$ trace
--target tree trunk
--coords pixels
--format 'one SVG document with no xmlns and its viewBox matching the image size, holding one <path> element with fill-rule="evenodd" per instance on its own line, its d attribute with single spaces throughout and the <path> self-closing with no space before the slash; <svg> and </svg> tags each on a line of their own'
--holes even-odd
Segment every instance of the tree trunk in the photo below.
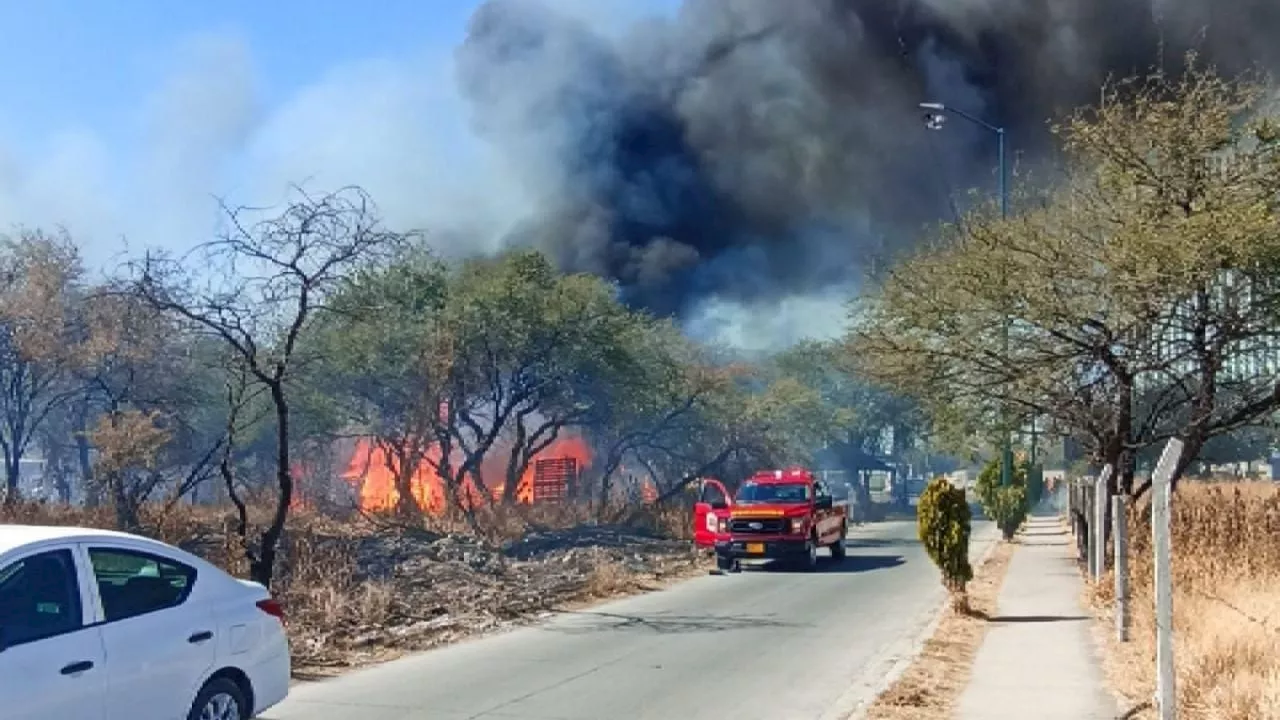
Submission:
<svg viewBox="0 0 1280 720">
<path fill-rule="evenodd" d="M 515 504 L 518 493 L 518 486 L 523 474 L 519 467 L 518 450 L 512 450 L 511 456 L 508 461 L 508 465 L 505 474 L 502 496 L 502 503 L 506 506 L 511 506 Z"/>
<path fill-rule="evenodd" d="M 77 413 L 76 430 L 74 434 L 81 482 L 83 488 L 86 507 L 97 507 L 102 503 L 101 488 L 94 476 L 91 455 L 91 447 L 88 439 L 87 420 L 87 407 L 81 412 Z"/>
<path fill-rule="evenodd" d="M 20 453 L 12 446 L 5 451 L 5 465 L 6 481 L 4 503 L 11 506 L 20 500 Z"/>
<path fill-rule="evenodd" d="M 605 516 L 608 511 L 612 498 L 613 486 L 613 480 L 621 463 L 621 456 L 616 445 L 606 456 L 606 461 L 599 478 L 599 504 L 595 514 L 598 522 L 603 522 Z"/>
<path fill-rule="evenodd" d="M 1195 462 L 1206 441 L 1203 431 L 1183 438 L 1183 451 L 1175 468 L 1171 483 L 1175 491 L 1182 476 Z"/>
<path fill-rule="evenodd" d="M 526 444 L 528 440 L 527 433 L 523 420 L 523 416 L 519 416 L 515 425 L 515 437 L 509 454 L 502 500 L 504 505 L 509 506 L 514 505 L 518 494 L 518 485 L 523 475 L 524 468 L 528 466 L 528 460 L 524 457 Z"/>
<path fill-rule="evenodd" d="M 72 500 L 72 487 L 69 475 L 65 467 L 59 467 L 54 480 L 59 502 L 63 504 L 70 504 Z"/>
<path fill-rule="evenodd" d="M 397 494 L 396 511 L 399 516 L 405 519 L 420 519 L 424 513 L 413 491 L 413 479 L 418 469 L 419 454 L 410 447 L 409 443 L 417 443 L 416 439 L 401 442 L 397 447 L 392 448 L 390 442 L 384 448 L 384 455 L 393 474 L 395 487 Z"/>
<path fill-rule="evenodd" d="M 140 528 L 137 503 L 128 491 L 124 475 L 118 471 L 109 474 L 107 481 L 111 489 L 117 528 L 123 532 L 138 533 Z"/>
<path fill-rule="evenodd" d="M 277 549 L 285 527 L 294 492 L 291 462 L 290 433 L 290 412 L 282 381 L 278 379 L 269 385 L 275 411 L 277 430 L 276 475 L 278 490 L 275 509 L 271 523 L 261 536 L 257 558 L 250 558 L 250 573 L 253 580 L 270 589 L 273 578 Z"/>
</svg>

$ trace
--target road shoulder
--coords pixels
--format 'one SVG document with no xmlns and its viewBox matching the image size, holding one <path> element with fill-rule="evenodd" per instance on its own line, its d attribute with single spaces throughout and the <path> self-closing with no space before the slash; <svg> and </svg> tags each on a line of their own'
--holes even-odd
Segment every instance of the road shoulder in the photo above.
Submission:
<svg viewBox="0 0 1280 720">
<path fill-rule="evenodd" d="M 939 581 L 932 610 L 920 618 L 916 630 L 885 650 L 881 662 L 869 664 L 834 709 L 823 716 L 822 720 L 873 720 L 877 718 L 938 718 L 926 706 L 923 713 L 903 714 L 912 704 L 903 705 L 901 698 L 919 697 L 916 690 L 935 676 L 939 664 L 950 665 L 946 658 L 954 652 L 950 644 L 940 639 L 953 637 L 962 628 L 957 624 L 967 619 L 947 613 L 948 599 Z M 981 599 L 983 589 L 1003 576 L 1003 566 L 1007 559 L 998 531 L 992 524 L 984 523 L 975 533 L 971 542 L 970 555 L 975 571 L 975 579 L 970 585 L 971 603 Z M 997 587 L 986 591 L 993 605 Z M 962 685 L 948 694 L 953 697 L 963 689 Z"/>
</svg>

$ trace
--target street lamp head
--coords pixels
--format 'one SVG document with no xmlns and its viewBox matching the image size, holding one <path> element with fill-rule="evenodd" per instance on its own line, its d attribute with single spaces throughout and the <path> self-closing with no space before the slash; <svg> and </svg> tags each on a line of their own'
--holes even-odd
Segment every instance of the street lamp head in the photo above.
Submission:
<svg viewBox="0 0 1280 720">
<path fill-rule="evenodd" d="M 946 108 L 943 103 L 929 102 L 920 102 L 919 107 L 927 111 L 923 117 L 926 128 L 933 130 L 941 130 L 945 122 L 946 117 L 945 114 Z"/>
</svg>

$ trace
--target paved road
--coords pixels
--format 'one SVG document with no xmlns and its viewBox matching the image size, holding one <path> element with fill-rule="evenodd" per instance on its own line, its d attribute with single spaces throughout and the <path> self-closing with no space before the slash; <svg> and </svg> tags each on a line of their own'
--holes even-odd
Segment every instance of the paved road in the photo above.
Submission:
<svg viewBox="0 0 1280 720">
<path fill-rule="evenodd" d="M 840 565 L 824 559 L 824 569 L 812 575 L 768 570 L 696 578 L 667 590 L 556 616 L 545 624 L 429 652 L 326 681 L 296 686 L 287 702 L 263 716 L 270 720 L 514 720 L 727 720 L 841 720 L 870 693 L 895 658 L 930 617 L 942 597 L 935 570 L 914 537 L 914 522 L 890 522 L 854 529 L 848 541 L 849 557 Z M 974 528 L 975 557 L 995 535 L 988 522 Z"/>
</svg>

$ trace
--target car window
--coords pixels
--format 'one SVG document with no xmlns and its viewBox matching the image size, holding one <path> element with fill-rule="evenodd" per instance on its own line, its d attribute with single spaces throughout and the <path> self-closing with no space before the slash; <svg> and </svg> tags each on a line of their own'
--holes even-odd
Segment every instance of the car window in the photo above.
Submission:
<svg viewBox="0 0 1280 720">
<path fill-rule="evenodd" d="M 103 606 L 105 621 L 111 622 L 177 606 L 183 603 L 189 595 L 196 577 L 195 569 L 179 562 L 136 551 L 120 549 L 90 548 L 89 553 Z"/>
<path fill-rule="evenodd" d="M 77 630 L 83 626 L 81 602 L 74 559 L 71 551 L 63 549 L 41 553 L 21 559 L 0 569 L 0 631 L 5 645 L 21 644 Z"/>
<path fill-rule="evenodd" d="M 702 491 L 701 501 L 710 505 L 714 508 L 721 508 L 728 507 L 728 498 L 721 486 L 715 483 L 704 483 Z"/>
<path fill-rule="evenodd" d="M 815 495 L 820 498 L 825 497 L 831 497 L 831 493 L 823 481 L 819 481 L 815 483 Z"/>
</svg>

